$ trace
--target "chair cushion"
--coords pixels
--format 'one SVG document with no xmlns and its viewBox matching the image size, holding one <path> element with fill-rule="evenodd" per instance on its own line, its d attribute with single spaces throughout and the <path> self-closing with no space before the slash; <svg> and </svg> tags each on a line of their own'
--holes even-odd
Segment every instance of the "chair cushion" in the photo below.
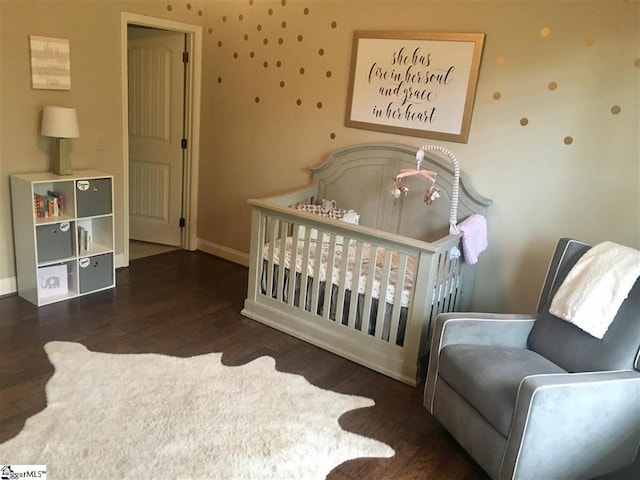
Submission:
<svg viewBox="0 0 640 480">
<path fill-rule="evenodd" d="M 439 376 L 471 405 L 497 430 L 505 436 L 509 435 L 518 390 L 522 379 L 528 375 L 566 373 L 566 371 L 538 354 L 526 349 L 464 344 L 453 344 L 445 347 L 440 353 L 439 364 Z"/>
<path fill-rule="evenodd" d="M 567 274 L 581 256 L 590 248 L 579 242 L 569 240 L 559 242 L 546 279 L 539 309 L 539 316 L 528 338 L 528 347 L 569 372 L 601 371 L 638 368 L 640 360 L 638 356 L 640 345 L 640 279 L 636 281 L 627 298 L 621 306 L 613 322 L 602 339 L 595 338 L 574 325 L 549 313 L 551 301 Z"/>
</svg>

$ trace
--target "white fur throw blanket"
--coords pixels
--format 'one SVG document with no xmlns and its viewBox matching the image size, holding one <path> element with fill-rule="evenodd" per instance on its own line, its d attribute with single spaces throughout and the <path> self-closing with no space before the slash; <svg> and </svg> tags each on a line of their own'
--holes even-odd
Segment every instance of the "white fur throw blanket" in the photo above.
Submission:
<svg viewBox="0 0 640 480">
<path fill-rule="evenodd" d="M 589 249 L 569 272 L 552 301 L 550 309 L 550 313 L 570 322 L 596 338 L 603 338 L 623 302 L 640 274 L 640 251 L 611 242 L 603 242 Z"/>
</svg>

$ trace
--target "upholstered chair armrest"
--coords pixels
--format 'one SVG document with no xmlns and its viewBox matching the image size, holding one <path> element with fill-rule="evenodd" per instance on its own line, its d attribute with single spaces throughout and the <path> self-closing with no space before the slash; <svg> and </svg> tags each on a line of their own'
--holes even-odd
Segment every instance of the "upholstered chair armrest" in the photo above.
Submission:
<svg viewBox="0 0 640 480">
<path fill-rule="evenodd" d="M 532 315 L 516 314 L 466 313 L 443 313 L 436 317 L 430 348 L 428 370 L 424 395 L 424 405 L 430 411 L 436 382 L 438 374 L 439 354 L 444 347 L 451 344 L 462 344 L 491 345 L 521 348 L 526 348 L 528 335 L 536 319 Z"/>
<path fill-rule="evenodd" d="M 624 371 L 536 375 L 524 378 L 520 386 L 510 433 L 504 456 L 500 479 L 525 478 L 590 478 L 618 470 L 633 462 L 640 446 L 640 372 L 633 370 Z"/>
</svg>

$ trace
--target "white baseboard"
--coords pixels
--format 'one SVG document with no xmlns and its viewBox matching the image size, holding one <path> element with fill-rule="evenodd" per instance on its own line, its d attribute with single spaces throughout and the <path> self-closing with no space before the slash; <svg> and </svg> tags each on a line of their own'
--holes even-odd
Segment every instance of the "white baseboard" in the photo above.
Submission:
<svg viewBox="0 0 640 480">
<path fill-rule="evenodd" d="M 10 277 L 8 278 L 0 279 L 0 296 L 15 293 L 17 289 L 16 277 Z"/>
<path fill-rule="evenodd" d="M 249 263 L 249 254 L 224 246 L 201 239 L 197 239 L 197 249 L 235 263 L 248 267 Z"/>
</svg>

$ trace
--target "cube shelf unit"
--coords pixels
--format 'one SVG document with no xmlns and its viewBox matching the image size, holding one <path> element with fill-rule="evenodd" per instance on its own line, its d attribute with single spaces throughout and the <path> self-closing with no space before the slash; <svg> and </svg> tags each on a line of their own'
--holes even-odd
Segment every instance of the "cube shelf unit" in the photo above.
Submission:
<svg viewBox="0 0 640 480">
<path fill-rule="evenodd" d="M 94 170 L 80 170 L 69 176 L 61 176 L 50 173 L 19 174 L 11 176 L 11 192 L 18 295 L 36 305 L 40 306 L 115 287 L 113 195 L 113 176 Z M 56 196 L 63 196 L 62 209 L 51 209 L 51 214 L 41 218 L 36 212 L 36 195 L 52 198 Z"/>
</svg>

